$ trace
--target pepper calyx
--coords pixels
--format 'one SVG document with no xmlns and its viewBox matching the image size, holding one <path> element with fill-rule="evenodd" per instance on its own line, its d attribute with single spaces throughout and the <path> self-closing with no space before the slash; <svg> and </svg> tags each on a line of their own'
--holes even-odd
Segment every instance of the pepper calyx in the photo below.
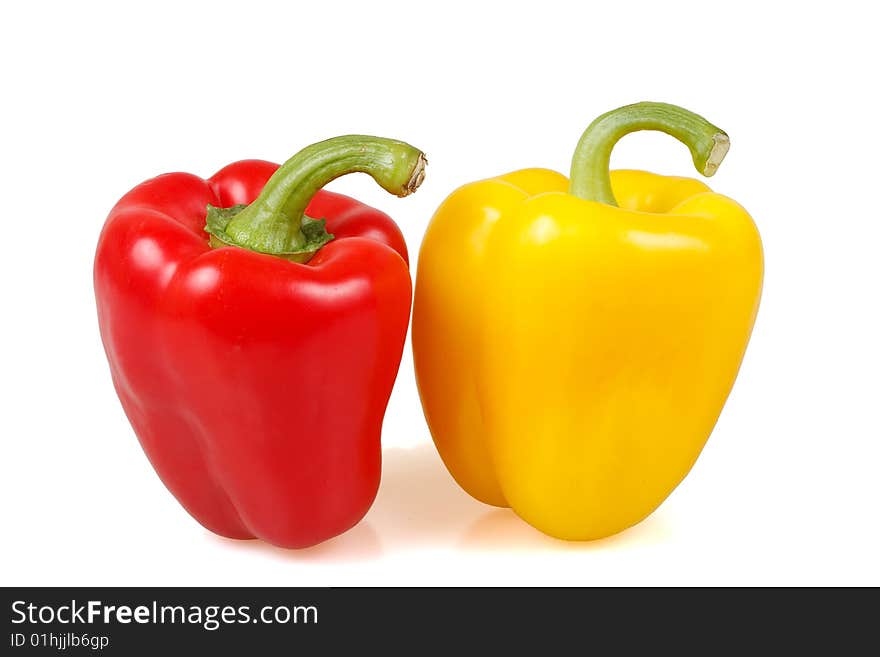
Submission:
<svg viewBox="0 0 880 657">
<path fill-rule="evenodd" d="M 234 236 L 228 234 L 226 230 L 232 220 L 248 206 L 244 204 L 223 208 L 208 204 L 206 211 L 206 225 L 204 230 L 210 235 L 210 243 L 212 247 L 235 246 L 279 257 L 293 262 L 304 263 L 310 259 L 316 251 L 334 239 L 334 235 L 327 232 L 325 219 L 316 219 L 302 214 L 300 230 L 304 241 L 298 245 L 290 244 L 285 248 L 269 250 L 256 249 L 252 246 L 239 243 Z"/>
</svg>

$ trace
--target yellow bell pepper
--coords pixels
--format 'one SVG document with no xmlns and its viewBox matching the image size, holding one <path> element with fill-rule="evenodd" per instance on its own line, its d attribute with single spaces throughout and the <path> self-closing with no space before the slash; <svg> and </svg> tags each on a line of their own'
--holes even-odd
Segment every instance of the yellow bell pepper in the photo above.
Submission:
<svg viewBox="0 0 880 657">
<path fill-rule="evenodd" d="M 554 537 L 579 541 L 606 537 L 638 523 L 656 509 L 690 471 L 717 420 L 737 374 L 758 309 L 763 273 L 762 243 L 752 219 L 739 204 L 692 179 L 634 171 L 608 171 L 612 147 L 623 135 L 638 130 L 661 130 L 689 146 L 697 170 L 712 176 L 729 148 L 727 135 L 699 116 L 671 104 L 639 103 L 604 114 L 585 131 L 573 158 L 571 179 L 548 169 L 523 170 L 466 185 L 452 193 L 435 213 L 421 247 L 417 269 L 412 338 L 417 380 L 426 418 L 440 455 L 454 478 L 471 496 L 491 505 L 510 507 L 529 524 Z"/>
</svg>

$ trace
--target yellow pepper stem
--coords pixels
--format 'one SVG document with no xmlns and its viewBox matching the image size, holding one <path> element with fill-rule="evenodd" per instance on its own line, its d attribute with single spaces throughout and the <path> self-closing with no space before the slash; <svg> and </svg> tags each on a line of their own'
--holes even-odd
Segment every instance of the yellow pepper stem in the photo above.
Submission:
<svg viewBox="0 0 880 657">
<path fill-rule="evenodd" d="M 674 137 L 690 148 L 695 167 L 704 176 L 711 177 L 717 170 L 729 149 L 730 143 L 728 135 L 702 117 L 683 108 L 671 104 L 652 102 L 640 102 L 613 110 L 602 115 L 592 122 L 580 138 L 573 157 L 570 176 L 570 193 L 583 199 L 617 206 L 611 186 L 609 169 L 611 153 L 616 143 L 624 136 L 632 132 L 644 130 L 661 131 Z"/>
</svg>

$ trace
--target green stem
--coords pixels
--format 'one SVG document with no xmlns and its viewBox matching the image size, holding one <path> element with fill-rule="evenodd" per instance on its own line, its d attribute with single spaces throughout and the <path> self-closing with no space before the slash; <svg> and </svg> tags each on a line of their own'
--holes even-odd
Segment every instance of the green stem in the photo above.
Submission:
<svg viewBox="0 0 880 657">
<path fill-rule="evenodd" d="M 617 141 L 629 133 L 642 130 L 656 130 L 671 135 L 690 148 L 695 167 L 704 176 L 711 177 L 716 172 L 727 152 L 730 144 L 727 134 L 701 117 L 683 108 L 670 104 L 651 102 L 641 102 L 609 111 L 593 121 L 583 134 L 575 150 L 572 162 L 570 178 L 570 193 L 581 198 L 617 206 L 611 186 L 609 169 L 611 153 Z"/>
<path fill-rule="evenodd" d="M 249 205 L 230 208 L 216 208 L 208 206 L 205 230 L 210 233 L 212 246 L 232 245 L 305 263 L 322 246 L 334 238 L 324 230 L 324 219 L 307 217 L 304 211 L 317 191 L 334 179 L 352 172 L 367 173 L 388 192 L 403 197 L 415 191 L 423 180 L 426 160 L 422 152 L 404 142 L 371 136 L 351 135 L 333 138 L 306 147 L 283 164 L 269 180 L 256 200 Z"/>
</svg>

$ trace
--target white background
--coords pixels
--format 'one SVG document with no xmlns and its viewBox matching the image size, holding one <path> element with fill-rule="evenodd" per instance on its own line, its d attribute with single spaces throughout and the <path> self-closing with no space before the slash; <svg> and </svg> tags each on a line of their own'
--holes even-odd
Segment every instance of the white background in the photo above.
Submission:
<svg viewBox="0 0 880 657">
<path fill-rule="evenodd" d="M 0 13 L 0 179 L 2 186 L 2 414 L 0 583 L 28 585 L 693 584 L 880 584 L 878 512 L 880 481 L 878 243 L 880 239 L 877 74 L 880 52 L 871 3 L 643 2 L 397 2 L 154 2 L 132 9 L 124 3 L 4 3 Z M 451 190 L 464 182 L 532 165 L 567 170 L 574 145 L 591 118 L 618 105 L 646 99 L 674 102 L 699 112 L 731 133 L 732 151 L 711 185 L 749 208 L 763 235 L 767 272 L 761 310 L 740 375 L 715 431 L 689 477 L 650 519 L 617 537 L 590 544 L 568 544 L 544 537 L 507 512 L 483 506 L 457 488 L 436 455 L 420 409 L 408 345 L 385 420 L 383 480 L 376 504 L 361 524 L 336 540 L 299 552 L 214 537 L 192 521 L 160 483 L 143 455 L 115 397 L 98 333 L 90 273 L 96 239 L 108 209 L 131 186 L 162 171 L 183 170 L 207 176 L 231 160 L 252 157 L 281 161 L 310 142 L 351 131 L 397 137 L 425 149 L 430 159 L 427 181 L 413 198 L 394 200 L 365 176 L 351 176 L 330 186 L 390 212 L 402 227 L 414 256 L 433 210 Z M 613 165 L 695 176 L 686 149 L 664 135 L 642 134 L 626 138 L 615 151 Z"/>
</svg>

